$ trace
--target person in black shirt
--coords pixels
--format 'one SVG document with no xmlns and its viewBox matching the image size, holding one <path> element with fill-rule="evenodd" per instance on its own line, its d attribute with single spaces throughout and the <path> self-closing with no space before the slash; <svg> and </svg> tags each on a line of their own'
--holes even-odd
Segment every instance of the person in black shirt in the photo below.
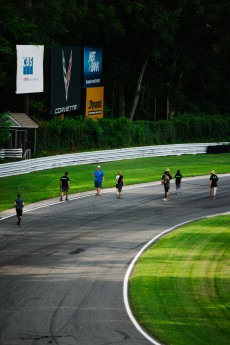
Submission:
<svg viewBox="0 0 230 345">
<path fill-rule="evenodd" d="M 218 177 L 216 174 L 215 170 L 213 170 L 211 171 L 210 182 L 210 197 L 214 199 L 216 198 L 217 189 Z"/>
<path fill-rule="evenodd" d="M 182 174 L 181 175 L 180 170 L 177 170 L 177 172 L 174 177 L 175 182 L 176 186 L 176 192 L 178 195 L 181 188 L 181 184 Z"/>
<path fill-rule="evenodd" d="M 117 198 L 121 199 L 122 197 L 122 188 L 124 183 L 124 179 L 121 171 L 118 172 L 117 184 L 118 194 Z"/>
<path fill-rule="evenodd" d="M 68 193 L 70 185 L 70 180 L 68 176 L 68 172 L 65 172 L 65 175 L 60 178 L 60 183 L 61 193 L 60 200 L 61 202 L 64 194 L 65 192 L 67 202 L 69 200 L 68 197 Z"/>
</svg>

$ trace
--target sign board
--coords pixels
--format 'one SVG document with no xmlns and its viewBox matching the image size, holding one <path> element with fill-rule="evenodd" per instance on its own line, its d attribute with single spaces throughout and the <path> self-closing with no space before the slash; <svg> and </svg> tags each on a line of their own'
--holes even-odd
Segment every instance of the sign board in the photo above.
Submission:
<svg viewBox="0 0 230 345">
<path fill-rule="evenodd" d="M 81 105 L 81 48 L 74 46 L 64 47 L 53 47 L 51 51 L 51 114 L 60 114 L 68 112 L 75 111 L 79 109 Z"/>
<path fill-rule="evenodd" d="M 97 118 L 101 118 L 103 117 L 104 109 L 104 87 L 95 87 L 93 88 L 87 88 L 86 91 L 86 116 L 90 118 L 96 119 Z"/>
<path fill-rule="evenodd" d="M 90 47 L 84 47 L 84 87 L 87 88 L 96 87 L 101 85 L 102 64 L 102 48 Z"/>
<path fill-rule="evenodd" d="M 16 94 L 25 94 L 42 92 L 44 91 L 43 78 L 43 70 L 44 50 L 44 46 L 26 45 L 16 45 L 17 55 L 17 63 L 16 86 Z"/>
</svg>

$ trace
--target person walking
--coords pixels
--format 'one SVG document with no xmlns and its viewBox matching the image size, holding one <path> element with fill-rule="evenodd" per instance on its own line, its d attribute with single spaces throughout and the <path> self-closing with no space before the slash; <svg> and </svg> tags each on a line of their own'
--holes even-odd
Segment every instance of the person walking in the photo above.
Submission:
<svg viewBox="0 0 230 345">
<path fill-rule="evenodd" d="M 22 216 L 22 212 L 24 205 L 24 201 L 21 197 L 21 194 L 17 194 L 17 198 L 15 199 L 14 204 L 16 211 L 17 221 L 17 225 L 20 225 Z"/>
<path fill-rule="evenodd" d="M 212 170 L 211 172 L 210 179 L 210 197 L 214 199 L 216 198 L 217 188 L 218 181 L 218 177 L 215 171 L 216 170 Z"/>
<path fill-rule="evenodd" d="M 180 170 L 177 170 L 177 171 L 174 177 L 176 188 L 176 192 L 178 195 L 181 189 L 181 185 L 182 173 L 181 175 Z"/>
<path fill-rule="evenodd" d="M 119 171 L 118 174 L 117 184 L 118 194 L 117 198 L 120 199 L 122 198 L 122 190 L 124 182 L 124 179 L 121 171 Z"/>
<path fill-rule="evenodd" d="M 96 170 L 95 170 L 93 174 L 94 178 L 94 185 L 96 189 L 96 195 L 99 196 L 101 191 L 102 185 L 102 184 L 104 181 L 104 173 L 101 169 L 100 165 L 98 165 Z"/>
<path fill-rule="evenodd" d="M 70 185 L 70 180 L 68 176 L 68 172 L 65 172 L 65 175 L 60 178 L 60 186 L 61 192 L 60 201 L 64 200 L 63 199 L 64 193 L 66 197 L 66 201 L 69 201 L 68 197 Z"/>
<path fill-rule="evenodd" d="M 116 177 L 116 183 L 117 197 L 119 195 L 118 188 L 118 184 L 119 174 L 119 170 L 118 173 Z"/>
<path fill-rule="evenodd" d="M 169 193 L 170 185 L 170 181 L 172 178 L 171 173 L 170 175 L 170 170 L 171 169 L 167 168 L 164 173 L 163 173 L 161 182 L 164 186 L 165 194 L 164 201 L 168 201 L 169 199 Z"/>
</svg>

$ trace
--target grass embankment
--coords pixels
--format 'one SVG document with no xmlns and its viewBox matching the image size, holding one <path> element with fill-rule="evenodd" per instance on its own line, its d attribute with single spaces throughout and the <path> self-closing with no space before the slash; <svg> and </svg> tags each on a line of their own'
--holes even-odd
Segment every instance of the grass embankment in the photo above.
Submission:
<svg viewBox="0 0 230 345">
<path fill-rule="evenodd" d="M 229 225 L 230 221 L 230 216 L 224 215 L 191 223 L 166 235 L 148 249 L 141 257 L 137 263 L 131 278 L 129 290 L 131 304 L 135 316 L 143 327 L 163 344 L 178 345 L 202 345 L 206 344 L 213 345 L 219 344 L 228 345 L 230 337 L 230 251 L 229 247 L 230 239 Z"/>
<path fill-rule="evenodd" d="M 115 178 L 118 170 L 122 170 L 125 180 L 126 185 L 130 184 L 141 183 L 160 180 L 163 172 L 166 167 L 170 167 L 172 175 L 176 173 L 177 169 L 181 170 L 183 177 L 204 175 L 208 175 L 211 169 L 215 169 L 218 174 L 230 172 L 229 166 L 230 154 L 207 154 L 143 158 L 112 162 L 102 163 L 102 168 L 105 174 L 105 181 L 103 185 L 104 188 L 113 187 L 115 184 Z M 59 181 L 64 172 L 68 170 L 71 183 L 70 193 L 76 193 L 94 189 L 92 174 L 95 168 L 96 164 L 73 166 L 40 171 L 22 175 L 0 178 L 0 188 L 1 192 L 0 205 L 0 211 L 12 208 L 17 193 L 21 192 L 26 204 L 48 199 L 58 197 L 60 192 L 59 185 Z"/>
</svg>

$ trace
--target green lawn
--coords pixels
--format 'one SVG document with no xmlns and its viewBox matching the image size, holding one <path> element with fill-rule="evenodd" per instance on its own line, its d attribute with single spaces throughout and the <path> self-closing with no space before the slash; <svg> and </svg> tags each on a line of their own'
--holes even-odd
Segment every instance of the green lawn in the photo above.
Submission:
<svg viewBox="0 0 230 345">
<path fill-rule="evenodd" d="M 164 236 L 154 244 L 141 256 L 136 265 L 130 280 L 129 292 L 130 300 L 134 315 L 143 327 L 163 344 L 174 345 L 228 345 L 230 341 L 230 252 L 229 244 L 230 240 L 230 216 L 225 215 L 206 219 L 191 223 Z"/>
<path fill-rule="evenodd" d="M 125 180 L 126 185 L 131 184 L 148 182 L 161 180 L 162 173 L 166 167 L 170 167 L 173 176 L 179 168 L 184 177 L 204 175 L 208 175 L 213 168 L 219 173 L 230 173 L 230 154 L 202 154 L 198 155 L 189 155 L 160 157 L 144 158 L 102 163 L 101 165 L 105 175 L 105 179 L 104 188 L 115 186 L 115 178 L 118 170 L 122 170 Z M 0 198 L 0 211 L 7 209 L 12 207 L 17 193 L 21 192 L 26 204 L 59 196 L 59 180 L 67 169 L 71 182 L 71 186 L 70 193 L 80 192 L 94 189 L 92 174 L 95 168 L 96 164 L 89 165 L 81 165 L 40 171 L 22 175 L 0 178 L 1 197 Z"/>
</svg>

